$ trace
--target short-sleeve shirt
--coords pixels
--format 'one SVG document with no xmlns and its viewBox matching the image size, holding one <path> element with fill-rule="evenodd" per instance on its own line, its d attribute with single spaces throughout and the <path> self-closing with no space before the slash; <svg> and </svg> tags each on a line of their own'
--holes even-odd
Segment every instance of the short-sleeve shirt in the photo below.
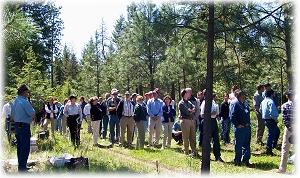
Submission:
<svg viewBox="0 0 300 178">
<path fill-rule="evenodd" d="M 11 113 L 12 117 L 15 122 L 21 122 L 30 124 L 33 120 L 31 116 L 35 113 L 35 111 L 31 104 L 29 102 L 25 97 L 19 95 L 12 103 L 11 106 Z"/>
<path fill-rule="evenodd" d="M 258 91 L 254 94 L 253 101 L 253 106 L 260 106 L 260 105 L 264 98 L 263 98 L 262 94 L 259 94 Z"/>
<path fill-rule="evenodd" d="M 118 107 L 116 106 L 115 106 L 114 102 L 111 98 L 107 103 L 108 106 L 106 107 Z M 109 115 L 116 115 L 116 109 L 112 111 L 109 111 Z M 117 105 L 119 103 L 120 101 L 120 100 L 118 97 L 116 100 Z"/>
</svg>

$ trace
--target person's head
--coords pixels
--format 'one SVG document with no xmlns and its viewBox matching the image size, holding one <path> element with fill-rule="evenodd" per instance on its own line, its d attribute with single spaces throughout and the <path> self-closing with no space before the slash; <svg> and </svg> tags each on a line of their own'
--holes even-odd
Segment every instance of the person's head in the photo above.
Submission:
<svg viewBox="0 0 300 178">
<path fill-rule="evenodd" d="M 214 92 L 212 95 L 212 98 L 215 102 L 217 100 L 217 96 Z"/>
<path fill-rule="evenodd" d="M 198 91 L 197 94 L 197 99 L 201 100 L 205 97 L 204 96 L 202 91 Z"/>
<path fill-rule="evenodd" d="M 270 89 L 266 91 L 265 96 L 267 97 L 274 98 L 275 95 L 273 90 L 271 89 Z"/>
<path fill-rule="evenodd" d="M 192 94 L 192 89 L 191 88 L 187 88 L 185 89 L 189 95 L 190 98 Z"/>
<path fill-rule="evenodd" d="M 123 94 L 125 94 L 125 98 L 126 100 L 130 100 L 130 98 L 131 96 L 129 91 L 127 91 Z"/>
<path fill-rule="evenodd" d="M 227 103 L 229 99 L 229 95 L 226 91 L 223 95 L 225 103 L 226 101 Z"/>
<path fill-rule="evenodd" d="M 56 100 L 52 103 L 57 106 L 58 106 L 58 101 Z"/>
<path fill-rule="evenodd" d="M 100 96 L 98 99 L 99 102 L 102 102 L 103 100 L 102 96 L 101 98 Z"/>
<path fill-rule="evenodd" d="M 154 90 L 152 93 L 153 93 L 153 98 L 156 99 L 158 98 L 158 94 L 157 91 Z"/>
<path fill-rule="evenodd" d="M 106 101 L 110 96 L 110 93 L 106 93 L 105 96 Z"/>
<path fill-rule="evenodd" d="M 149 91 L 149 99 L 153 98 L 153 91 Z"/>
<path fill-rule="evenodd" d="M 49 102 L 51 105 L 54 101 L 54 98 L 51 96 L 49 96 Z"/>
<path fill-rule="evenodd" d="M 136 97 L 136 101 L 140 104 L 142 104 L 143 100 L 143 97 L 140 95 Z"/>
<path fill-rule="evenodd" d="M 67 102 L 69 101 L 69 98 L 65 98 L 64 101 L 64 105 L 68 103 Z"/>
<path fill-rule="evenodd" d="M 264 90 L 264 85 L 260 84 L 258 84 L 256 88 L 259 93 L 262 93 Z"/>
<path fill-rule="evenodd" d="M 21 84 L 17 89 L 18 93 L 17 91 L 17 94 L 26 98 L 28 97 L 29 93 L 30 92 L 28 88 L 25 84 Z"/>
<path fill-rule="evenodd" d="M 294 91 L 292 90 L 288 90 L 286 93 L 286 98 L 289 100 L 293 100 L 294 98 Z"/>
<path fill-rule="evenodd" d="M 236 84 L 235 86 L 234 84 L 231 88 L 231 90 L 233 93 L 236 89 L 237 90 Z"/>
<path fill-rule="evenodd" d="M 85 99 L 83 96 L 80 96 L 80 102 L 83 102 Z"/>
<path fill-rule="evenodd" d="M 77 96 L 75 94 L 71 94 L 73 95 L 70 95 L 69 99 L 71 103 L 71 104 L 75 104 L 76 100 L 77 100 Z"/>
<path fill-rule="evenodd" d="M 271 89 L 271 85 L 268 83 L 264 84 L 265 91 L 266 90 L 267 90 Z"/>
<path fill-rule="evenodd" d="M 187 89 L 183 89 L 181 92 L 181 97 L 185 100 L 187 100 L 189 97 L 189 95 L 187 91 L 185 90 Z"/>
<path fill-rule="evenodd" d="M 246 93 L 242 90 L 238 89 L 234 91 L 236 97 L 239 101 L 243 103 L 246 99 Z"/>
<path fill-rule="evenodd" d="M 170 95 L 166 95 L 163 100 L 166 105 L 169 106 L 172 100 L 172 99 Z"/>
<path fill-rule="evenodd" d="M 132 101 L 136 101 L 136 98 L 138 94 L 136 93 L 134 93 L 131 95 Z"/>
<path fill-rule="evenodd" d="M 119 93 L 115 90 L 113 90 L 111 94 L 112 94 L 112 98 L 115 98 L 113 99 L 117 98 L 118 94 Z"/>
<path fill-rule="evenodd" d="M 149 93 L 145 93 L 144 96 L 146 101 L 148 101 L 150 97 L 150 94 Z"/>
</svg>

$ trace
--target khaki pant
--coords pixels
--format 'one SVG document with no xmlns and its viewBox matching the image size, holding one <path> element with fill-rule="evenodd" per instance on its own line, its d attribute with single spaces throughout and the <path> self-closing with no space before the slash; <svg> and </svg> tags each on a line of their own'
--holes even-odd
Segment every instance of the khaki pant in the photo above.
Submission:
<svg viewBox="0 0 300 178">
<path fill-rule="evenodd" d="M 155 138 L 154 145 L 156 145 L 156 147 L 159 143 L 160 135 L 161 127 L 162 129 L 161 117 L 157 117 L 159 118 L 155 121 L 154 122 L 153 118 L 149 118 L 148 131 L 148 144 L 151 145 L 152 145 L 152 137 L 155 129 Z"/>
<path fill-rule="evenodd" d="M 67 120 L 67 118 L 64 114 L 62 117 L 62 130 L 63 134 L 66 134 Z"/>
<path fill-rule="evenodd" d="M 123 117 L 120 120 L 120 144 L 124 144 L 125 136 L 126 128 L 127 130 L 127 142 L 128 144 L 132 144 L 132 140 L 134 128 L 134 124 L 135 124 L 134 120 L 132 116 L 130 117 L 121 116 Z"/>
<path fill-rule="evenodd" d="M 53 136 L 54 134 L 54 132 L 56 123 L 56 119 L 52 118 L 48 119 L 49 118 L 45 118 L 43 125 L 43 129 L 46 130 L 48 130 L 48 125 L 51 121 L 51 130 Z"/>
<path fill-rule="evenodd" d="M 168 146 L 169 147 L 171 146 L 172 132 L 173 122 L 170 122 L 166 123 L 162 123 L 163 127 L 164 134 L 163 138 L 163 142 L 162 147 Z M 167 142 L 167 146 L 166 144 Z"/>
<path fill-rule="evenodd" d="M 86 119 L 88 124 L 88 133 L 93 133 L 91 123 L 91 119 L 90 115 L 86 115 Z"/>
<path fill-rule="evenodd" d="M 137 129 L 138 135 L 136 143 L 136 149 L 143 149 L 144 147 L 145 138 L 145 134 L 144 129 L 145 121 L 138 121 L 140 122 L 135 122 L 136 127 Z"/>
<path fill-rule="evenodd" d="M 99 136 L 99 132 L 100 124 L 101 120 L 96 120 L 98 121 L 91 121 L 92 126 L 93 130 L 92 128 L 93 132 L 93 143 L 94 145 L 97 144 Z"/>
<path fill-rule="evenodd" d="M 189 153 L 189 144 L 191 148 L 193 153 L 197 153 L 196 146 L 196 139 L 195 124 L 193 120 L 183 119 L 180 120 L 181 131 L 182 129 L 182 134 L 184 149 L 184 153 L 187 154 Z"/>
<path fill-rule="evenodd" d="M 265 128 L 265 124 L 263 118 L 262 120 L 262 115 L 260 113 L 256 112 L 257 122 L 258 126 L 257 124 L 256 135 L 256 141 L 257 143 L 261 143 L 262 141 L 263 136 Z"/>
<path fill-rule="evenodd" d="M 281 159 L 279 169 L 284 172 L 286 171 L 287 163 L 289 155 L 289 150 L 290 152 L 291 145 L 288 140 L 288 139 L 292 134 L 292 132 L 291 132 L 285 127 L 283 138 L 282 145 L 281 155 Z"/>
</svg>

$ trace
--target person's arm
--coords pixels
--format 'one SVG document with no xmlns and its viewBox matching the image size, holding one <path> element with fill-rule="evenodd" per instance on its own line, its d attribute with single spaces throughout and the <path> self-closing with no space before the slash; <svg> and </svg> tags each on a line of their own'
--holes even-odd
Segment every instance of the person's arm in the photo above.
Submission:
<svg viewBox="0 0 300 178">
<path fill-rule="evenodd" d="M 29 116 L 34 119 L 36 118 L 35 111 L 33 107 L 32 106 L 29 101 L 25 100 L 28 102 L 24 102 L 24 107 L 23 107 L 28 116 Z"/>
<path fill-rule="evenodd" d="M 79 104 L 78 107 L 79 119 L 79 123 L 77 124 L 81 124 L 82 122 L 83 117 L 82 113 L 82 109 Z"/>
<path fill-rule="evenodd" d="M 51 109 L 50 111 L 47 105 L 45 105 L 45 110 L 47 113 L 51 113 Z"/>
<path fill-rule="evenodd" d="M 163 107 L 163 103 L 160 99 L 159 102 L 160 100 L 159 105 L 160 103 L 161 107 L 159 107 L 159 111 L 157 115 L 158 116 L 162 116 L 163 114 L 162 105 Z"/>
<path fill-rule="evenodd" d="M 269 109 L 270 108 L 269 112 L 272 119 L 274 119 L 277 123 L 278 121 L 278 116 L 279 116 L 277 108 L 275 104 L 275 102 L 271 103 L 269 103 L 270 105 Z"/>
<path fill-rule="evenodd" d="M 183 102 L 180 102 L 179 107 L 180 112 L 183 113 L 183 114 L 188 116 L 189 114 L 190 116 L 190 111 L 188 109 L 184 104 Z"/>
<path fill-rule="evenodd" d="M 234 103 L 230 104 L 230 114 L 229 112 L 230 119 L 233 124 L 236 128 L 242 128 L 243 126 L 239 124 L 239 123 L 236 118 L 237 109 L 236 104 L 236 103 L 235 101 Z"/>
<path fill-rule="evenodd" d="M 152 107 L 151 109 L 152 102 L 150 101 L 148 101 L 147 106 L 147 112 L 152 119 L 154 116 L 154 114 L 152 112 Z"/>
<path fill-rule="evenodd" d="M 67 118 L 68 116 L 68 112 L 67 108 L 69 107 L 67 107 L 68 105 L 67 103 L 64 108 L 63 113 Z"/>
</svg>

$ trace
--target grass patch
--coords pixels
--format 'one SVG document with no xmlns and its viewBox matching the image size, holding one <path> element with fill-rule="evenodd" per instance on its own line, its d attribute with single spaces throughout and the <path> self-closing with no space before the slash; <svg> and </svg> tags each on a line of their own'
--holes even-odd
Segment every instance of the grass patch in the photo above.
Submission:
<svg viewBox="0 0 300 178">
<path fill-rule="evenodd" d="M 108 141 L 99 141 L 103 148 L 96 147 L 92 146 L 92 135 L 87 132 L 87 123 L 83 121 L 83 130 L 81 130 L 81 146 L 75 150 L 70 141 L 68 135 L 60 135 L 57 131 L 53 137 L 51 136 L 47 139 L 43 140 L 39 140 L 37 152 L 32 152 L 29 156 L 29 160 L 39 160 L 38 164 L 32 167 L 32 172 L 39 174 L 49 174 L 53 173 L 66 174 L 73 174 L 65 167 L 61 167 L 57 168 L 47 164 L 47 160 L 48 156 L 53 156 L 58 157 L 65 153 L 69 153 L 75 157 L 82 155 L 89 158 L 89 171 L 80 173 L 91 175 L 99 173 L 112 174 L 128 174 L 133 175 L 137 174 L 158 175 L 191 175 L 200 174 L 201 158 L 194 158 L 190 156 L 185 156 L 182 150 L 183 146 L 179 146 L 172 140 L 171 148 L 162 150 L 152 147 L 142 150 L 130 149 L 116 146 L 117 144 L 112 148 L 104 147 L 110 145 Z M 264 154 L 265 150 L 265 146 L 261 146 L 255 143 L 255 136 L 257 123 L 253 116 L 251 117 L 252 131 L 251 151 L 252 151 L 250 162 L 252 165 L 251 169 L 245 166 L 237 167 L 233 164 L 234 154 L 234 144 L 229 144 L 225 145 L 221 143 L 221 156 L 225 163 L 222 163 L 211 160 L 211 175 L 225 175 L 232 176 L 233 174 L 262 175 L 262 174 L 275 175 L 275 171 L 279 166 L 281 154 L 279 150 L 274 150 L 275 156 L 268 156 Z M 2 131 L 2 160 L 17 159 L 16 152 L 16 146 L 10 146 L 8 142 L 4 131 Z M 39 126 L 31 126 L 32 136 L 37 138 L 37 133 L 43 129 Z M 278 125 L 281 131 L 278 145 L 281 145 L 284 127 L 281 121 Z M 17 166 L 11 166 L 8 170 L 9 173 L 17 173 Z M 288 165 L 287 170 L 290 173 L 293 169 L 293 165 Z M 266 140 L 267 129 L 265 130 L 264 141 Z M 198 150 L 200 155 L 202 154 L 201 146 Z M 231 140 L 233 143 L 233 132 L 231 132 Z M 211 158 L 214 158 L 213 154 L 211 152 Z M 146 135 L 146 143 L 147 141 L 147 133 Z M 134 139 L 134 145 L 136 140 Z"/>
</svg>

